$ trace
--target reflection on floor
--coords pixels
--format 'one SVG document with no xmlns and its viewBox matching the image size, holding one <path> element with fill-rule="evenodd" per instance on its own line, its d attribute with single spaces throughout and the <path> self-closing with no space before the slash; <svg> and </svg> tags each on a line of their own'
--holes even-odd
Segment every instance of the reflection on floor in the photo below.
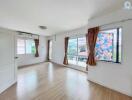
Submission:
<svg viewBox="0 0 132 100">
<path fill-rule="evenodd" d="M 132 98 L 126 96 L 121 94 L 105 88 L 101 86 L 87 81 L 87 77 L 86 73 L 81 72 L 76 70 L 60 66 L 61 65 L 58 65 L 50 63 L 43 63 L 39 64 L 23 68 L 19 70 L 18 76 L 18 80 L 17 84 L 14 85 L 8 89 L 0 95 L 0 100 L 132 100 Z"/>
</svg>

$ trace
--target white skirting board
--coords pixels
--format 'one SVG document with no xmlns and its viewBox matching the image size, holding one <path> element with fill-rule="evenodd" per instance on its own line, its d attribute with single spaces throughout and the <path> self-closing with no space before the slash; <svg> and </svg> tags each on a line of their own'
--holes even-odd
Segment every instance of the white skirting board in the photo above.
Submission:
<svg viewBox="0 0 132 100">
<path fill-rule="evenodd" d="M 115 91 L 128 96 L 132 97 L 132 95 L 131 94 L 117 89 L 112 87 L 113 86 L 107 86 L 104 84 L 100 82 L 98 82 L 94 80 L 87 78 L 87 80 L 95 83 L 107 88 Z"/>
<path fill-rule="evenodd" d="M 0 94 L 9 88 L 16 83 L 17 83 L 17 80 L 15 80 L 11 82 L 6 84 L 2 87 L 0 89 Z"/>
</svg>

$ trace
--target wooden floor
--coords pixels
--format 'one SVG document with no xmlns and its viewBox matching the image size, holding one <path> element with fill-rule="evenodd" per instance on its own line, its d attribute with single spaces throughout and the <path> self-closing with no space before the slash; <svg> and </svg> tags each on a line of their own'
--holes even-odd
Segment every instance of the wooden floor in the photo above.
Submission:
<svg viewBox="0 0 132 100">
<path fill-rule="evenodd" d="M 20 69 L 18 75 L 18 80 L 17 84 L 14 85 L 8 89 L 0 95 L 0 100 L 132 100 L 132 98 L 129 97 L 111 90 L 109 89 L 107 89 L 99 85 L 87 81 L 87 77 L 86 73 L 80 72 L 76 70 L 60 66 L 55 64 L 49 63 L 43 63 L 41 64 L 35 65 Z"/>
</svg>

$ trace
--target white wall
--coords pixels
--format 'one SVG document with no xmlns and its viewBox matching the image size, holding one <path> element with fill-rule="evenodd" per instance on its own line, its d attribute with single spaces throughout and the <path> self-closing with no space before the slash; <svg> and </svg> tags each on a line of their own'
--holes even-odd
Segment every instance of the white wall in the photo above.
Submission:
<svg viewBox="0 0 132 100">
<path fill-rule="evenodd" d="M 18 62 L 18 66 L 20 67 L 26 65 L 34 64 L 46 61 L 47 51 L 47 38 L 43 36 L 40 36 L 39 39 L 40 39 L 39 48 L 39 57 L 35 57 L 35 55 L 31 54 L 30 54 L 16 55 L 19 57 L 17 61 Z"/>
<path fill-rule="evenodd" d="M 132 65 L 131 67 L 132 62 L 131 57 L 132 59 L 132 45 L 131 47 L 132 39 L 132 21 L 126 21 L 128 22 L 123 22 L 115 24 L 113 24 L 101 27 L 103 29 L 121 27 L 123 28 L 122 43 L 122 63 L 120 64 L 113 63 L 107 62 L 97 62 L 97 66 L 95 67 L 90 67 L 89 65 L 88 78 L 88 79 L 92 81 L 102 85 L 120 92 L 126 94 L 130 96 L 132 96 Z M 90 20 L 88 24 L 89 27 L 91 27 L 105 24 L 110 23 L 116 21 L 122 20 L 123 19 L 132 18 L 132 11 L 127 11 L 121 10 L 116 12 L 115 12 L 105 16 L 99 17 L 95 19 Z"/>
<path fill-rule="evenodd" d="M 53 44 L 52 57 L 52 61 L 59 64 L 63 65 L 64 53 L 64 38 L 68 36 L 69 37 L 78 36 L 83 35 L 81 36 L 85 36 L 87 32 L 87 26 L 85 26 L 71 31 L 69 31 L 62 33 L 56 35 L 56 36 L 57 37 L 53 36 L 48 39 L 51 39 L 53 42 L 52 46 Z M 78 66 L 71 65 L 67 66 L 70 67 L 85 71 L 85 68 L 80 67 Z"/>
</svg>

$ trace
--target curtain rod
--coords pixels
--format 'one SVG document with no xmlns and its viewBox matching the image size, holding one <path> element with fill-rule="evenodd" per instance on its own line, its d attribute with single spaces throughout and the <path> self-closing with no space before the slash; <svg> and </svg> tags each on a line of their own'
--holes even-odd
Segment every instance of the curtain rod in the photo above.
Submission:
<svg viewBox="0 0 132 100">
<path fill-rule="evenodd" d="M 27 32 L 20 31 L 16 31 L 16 32 L 28 34 L 39 36 L 39 35 Z"/>
<path fill-rule="evenodd" d="M 38 36 L 38 40 L 39 39 L 39 35 L 31 33 L 20 31 L 15 31 L 21 33 L 30 34 L 32 36 L 33 35 Z"/>
<path fill-rule="evenodd" d="M 118 23 L 122 22 L 131 21 L 132 19 L 123 19 L 123 20 L 112 22 L 107 24 L 99 25 L 101 27 L 109 25 Z"/>
</svg>

